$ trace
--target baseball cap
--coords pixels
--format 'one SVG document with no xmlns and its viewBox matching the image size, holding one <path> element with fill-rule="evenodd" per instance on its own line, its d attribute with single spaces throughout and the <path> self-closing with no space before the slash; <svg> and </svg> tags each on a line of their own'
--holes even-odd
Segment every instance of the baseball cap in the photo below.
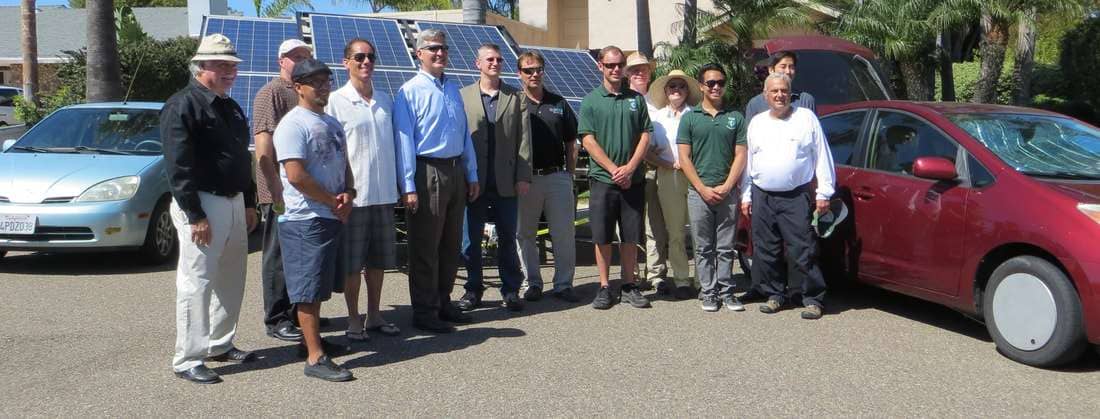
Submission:
<svg viewBox="0 0 1100 419">
<path fill-rule="evenodd" d="M 278 50 L 278 57 L 282 57 L 293 50 L 302 47 L 309 49 L 312 48 L 302 40 L 291 38 L 293 39 L 288 39 L 282 42 Z"/>
<path fill-rule="evenodd" d="M 309 58 L 295 64 L 292 71 L 291 78 L 294 82 L 298 82 L 317 74 L 326 74 L 330 76 L 332 75 L 332 71 L 322 62 L 314 58 Z"/>
</svg>

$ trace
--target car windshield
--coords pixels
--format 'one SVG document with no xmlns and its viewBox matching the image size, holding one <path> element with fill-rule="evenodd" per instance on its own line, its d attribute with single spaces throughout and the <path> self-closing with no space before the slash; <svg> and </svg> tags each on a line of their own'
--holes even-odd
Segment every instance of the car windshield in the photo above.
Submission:
<svg viewBox="0 0 1100 419">
<path fill-rule="evenodd" d="M 829 51 L 806 50 L 798 52 L 798 68 L 792 89 L 796 91 L 809 91 L 814 97 L 816 105 L 842 104 L 860 101 L 890 99 L 888 95 L 875 79 L 873 64 L 851 54 Z"/>
<path fill-rule="evenodd" d="M 101 154 L 158 154 L 162 151 L 159 129 L 159 111 L 154 109 L 114 108 L 70 108 L 57 111 L 31 128 L 9 151 L 14 152 L 90 153 Z"/>
<path fill-rule="evenodd" d="M 999 157 L 1022 173 L 1035 176 L 1062 178 L 1100 179 L 1100 130 L 1066 117 L 1007 113 L 973 113 L 948 115 L 949 119 L 984 145 Z"/>
</svg>

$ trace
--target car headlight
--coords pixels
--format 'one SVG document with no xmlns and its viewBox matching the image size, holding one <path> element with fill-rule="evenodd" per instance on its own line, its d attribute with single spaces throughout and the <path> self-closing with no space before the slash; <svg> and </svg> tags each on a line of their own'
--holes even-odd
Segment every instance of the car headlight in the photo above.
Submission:
<svg viewBox="0 0 1100 419">
<path fill-rule="evenodd" d="M 1100 224 L 1100 204 L 1091 204 L 1079 203 L 1077 206 L 1078 210 L 1080 211 L 1097 223 Z"/>
<path fill-rule="evenodd" d="M 97 184 L 89 188 L 72 202 L 94 202 L 124 200 L 133 197 L 137 192 L 140 182 L 140 177 L 136 176 L 126 176 L 105 181 Z"/>
</svg>

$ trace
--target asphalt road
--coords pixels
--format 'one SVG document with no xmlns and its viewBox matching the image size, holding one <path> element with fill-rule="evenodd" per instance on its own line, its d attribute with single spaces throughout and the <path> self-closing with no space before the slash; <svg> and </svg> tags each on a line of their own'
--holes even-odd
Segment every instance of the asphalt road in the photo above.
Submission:
<svg viewBox="0 0 1100 419">
<path fill-rule="evenodd" d="M 605 312 L 587 306 L 597 287 L 594 268 L 580 268 L 575 285 L 586 301 L 571 306 L 550 299 L 530 304 L 523 313 L 511 314 L 499 308 L 499 293 L 487 291 L 487 307 L 473 313 L 478 322 L 449 335 L 422 334 L 411 327 L 406 277 L 399 273 L 387 274 L 383 300 L 385 314 L 405 331 L 401 338 L 378 336 L 336 359 L 354 371 L 357 381 L 330 384 L 305 377 L 293 346 L 267 337 L 263 334 L 258 252 L 249 255 L 246 293 L 237 339 L 237 346 L 259 352 L 260 361 L 246 365 L 212 364 L 226 382 L 204 387 L 175 378 L 170 368 L 174 337 L 174 271 L 171 266 L 144 267 L 126 255 L 40 255 L 13 252 L 0 262 L 0 354 L 0 417 L 49 416 L 319 416 L 324 415 L 446 417 L 559 416 L 801 416 L 1095 417 L 1100 410 L 1100 356 L 1095 355 L 1062 370 L 1041 370 L 1014 363 L 998 354 L 983 326 L 945 308 L 877 290 L 863 289 L 830 294 L 828 316 L 818 321 L 800 320 L 797 309 L 764 316 L 753 303 L 746 312 L 702 313 L 697 302 L 655 300 L 651 309 L 641 310 L 622 305 Z M 341 295 L 323 306 L 323 314 L 335 320 L 326 334 L 341 342 L 346 312 Z"/>
</svg>

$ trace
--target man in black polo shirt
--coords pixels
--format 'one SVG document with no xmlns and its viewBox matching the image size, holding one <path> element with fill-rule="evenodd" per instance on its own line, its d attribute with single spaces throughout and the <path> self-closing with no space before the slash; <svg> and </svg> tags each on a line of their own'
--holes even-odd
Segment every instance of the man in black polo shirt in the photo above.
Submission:
<svg viewBox="0 0 1100 419">
<path fill-rule="evenodd" d="M 533 179 L 528 193 L 519 198 L 517 240 L 519 245 L 520 263 L 526 279 L 524 298 L 528 301 L 538 301 L 542 295 L 543 282 L 540 271 L 539 252 L 536 242 L 539 218 L 545 212 L 552 240 L 555 271 L 553 279 L 553 297 L 569 302 L 579 301 L 572 288 L 575 269 L 575 244 L 573 174 L 575 169 L 577 120 L 567 101 L 559 95 L 545 89 L 542 82 L 546 62 L 538 51 L 527 51 L 519 55 L 517 66 L 526 98 L 531 131 Z"/>
<path fill-rule="evenodd" d="M 177 331 L 173 368 L 177 376 L 198 383 L 215 383 L 221 381 L 219 375 L 204 365 L 204 361 L 247 362 L 255 358 L 252 353 L 236 349 L 233 344 L 244 289 L 247 254 L 247 234 L 257 223 L 256 186 L 253 180 L 247 121 L 240 106 L 226 94 L 235 80 L 239 59 L 230 40 L 221 34 L 213 34 L 203 38 L 191 63 L 192 80 L 189 85 L 169 98 L 161 111 L 160 127 L 165 159 L 173 200 L 170 211 L 179 236 L 180 246 L 176 285 L 177 289 L 176 305 Z"/>
</svg>

